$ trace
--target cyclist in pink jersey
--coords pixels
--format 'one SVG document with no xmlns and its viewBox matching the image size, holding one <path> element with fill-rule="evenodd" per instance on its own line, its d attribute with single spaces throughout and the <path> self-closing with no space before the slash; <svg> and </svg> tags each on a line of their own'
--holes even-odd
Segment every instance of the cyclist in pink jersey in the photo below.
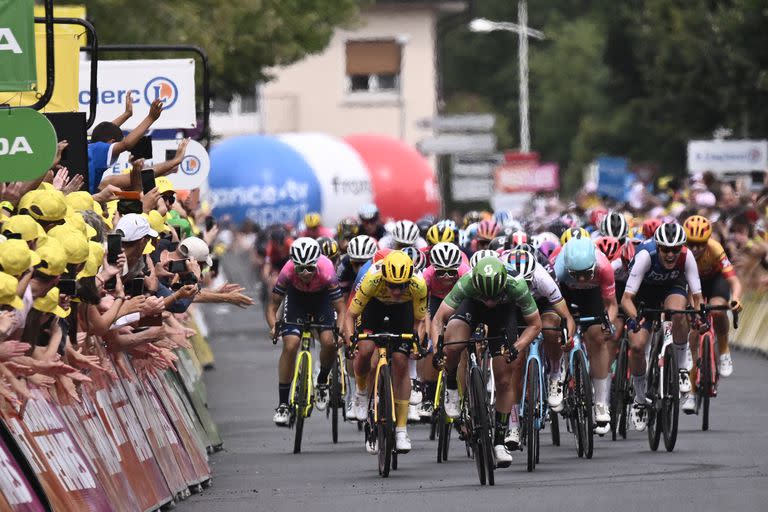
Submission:
<svg viewBox="0 0 768 512">
<path fill-rule="evenodd" d="M 459 278 L 471 270 L 466 260 L 466 256 L 455 244 L 442 242 L 433 246 L 429 251 L 430 264 L 424 271 L 423 276 L 427 285 L 428 293 L 428 303 L 427 332 L 430 332 L 429 323 L 444 299 L 456 283 Z M 419 362 L 419 372 L 422 377 L 424 389 L 423 398 L 418 413 L 423 418 L 431 418 L 434 408 L 433 401 L 436 390 L 438 373 L 432 365 L 433 353 L 430 345 L 430 353 Z"/>
<path fill-rule="evenodd" d="M 315 407 L 322 412 L 327 406 L 329 394 L 327 380 L 335 358 L 337 349 L 332 329 L 335 322 L 339 327 L 343 321 L 346 310 L 333 264 L 326 256 L 322 255 L 320 246 L 316 240 L 302 236 L 293 242 L 290 249 L 290 259 L 280 271 L 265 315 L 272 335 L 281 334 L 283 341 L 283 348 L 278 367 L 278 380 L 279 402 L 273 420 L 279 426 L 288 426 L 290 418 L 288 403 L 292 373 L 300 343 L 301 325 L 307 318 L 312 317 L 312 323 L 321 324 L 319 339 L 321 345 L 320 358 L 320 370 L 317 379 Z M 276 334 L 277 311 L 285 298 L 281 331 Z"/>
</svg>

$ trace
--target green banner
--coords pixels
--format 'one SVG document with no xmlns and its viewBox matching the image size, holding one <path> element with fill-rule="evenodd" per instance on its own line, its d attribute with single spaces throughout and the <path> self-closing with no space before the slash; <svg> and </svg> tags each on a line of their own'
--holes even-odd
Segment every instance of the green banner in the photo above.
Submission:
<svg viewBox="0 0 768 512">
<path fill-rule="evenodd" d="M 0 91 L 28 91 L 34 88 L 37 82 L 36 70 L 34 22 L 34 0 L 0 0 Z"/>
<path fill-rule="evenodd" d="M 55 130 L 50 122 L 45 116 L 30 108 L 0 109 L 0 181 L 30 181 L 38 178 L 50 168 L 55 157 L 57 145 L 57 138 Z"/>
</svg>

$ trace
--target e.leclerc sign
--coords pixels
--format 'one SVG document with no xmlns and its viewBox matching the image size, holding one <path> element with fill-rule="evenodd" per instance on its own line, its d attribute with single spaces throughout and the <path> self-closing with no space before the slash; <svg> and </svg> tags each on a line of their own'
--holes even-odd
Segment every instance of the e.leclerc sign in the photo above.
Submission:
<svg viewBox="0 0 768 512">
<path fill-rule="evenodd" d="M 18 109 L 0 109 L 0 181 L 28 181 L 36 179 L 49 169 L 53 162 L 56 153 L 57 139 L 54 128 L 45 116 L 32 109 L 26 108 Z"/>
</svg>

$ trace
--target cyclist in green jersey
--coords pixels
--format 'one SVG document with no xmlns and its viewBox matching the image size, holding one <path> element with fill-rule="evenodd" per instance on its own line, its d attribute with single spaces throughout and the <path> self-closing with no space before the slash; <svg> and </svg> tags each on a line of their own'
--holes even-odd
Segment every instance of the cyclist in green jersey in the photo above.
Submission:
<svg viewBox="0 0 768 512">
<path fill-rule="evenodd" d="M 518 412 L 512 405 L 519 403 L 520 396 L 515 396 L 513 381 L 521 378 L 523 357 L 517 357 L 518 353 L 522 353 L 540 332 L 542 324 L 536 304 L 524 280 L 518 280 L 508 275 L 503 263 L 496 257 L 481 258 L 471 272 L 462 276 L 444 300 L 432 320 L 431 333 L 432 340 L 437 340 L 446 323 L 445 342 L 468 339 L 479 324 L 485 324 L 488 338 L 506 337 L 506 344 L 503 338 L 489 341 L 488 349 L 493 357 L 494 384 L 496 389 L 494 450 L 498 465 L 502 467 L 510 466 L 512 459 L 510 451 L 518 447 L 506 445 L 513 440 L 507 440 L 507 427 L 510 422 L 510 415 Z M 444 361 L 447 394 L 445 404 L 446 413 L 454 419 L 460 414 L 459 396 L 457 386 L 457 370 L 463 347 L 462 345 L 446 345 Z M 518 309 L 525 320 L 526 327 L 518 337 L 517 318 Z M 513 359 L 511 364 L 507 363 L 509 354 Z M 512 354 L 506 353 L 507 342 Z"/>
</svg>

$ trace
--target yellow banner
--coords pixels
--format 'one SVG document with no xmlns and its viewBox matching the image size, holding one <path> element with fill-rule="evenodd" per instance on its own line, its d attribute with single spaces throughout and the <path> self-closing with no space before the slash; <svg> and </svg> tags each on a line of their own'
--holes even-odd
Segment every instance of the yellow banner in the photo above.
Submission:
<svg viewBox="0 0 768 512">
<path fill-rule="evenodd" d="M 86 36 L 85 29 L 77 25 L 55 24 L 54 31 L 55 82 L 52 99 L 41 112 L 78 112 L 77 96 L 79 88 L 79 81 L 80 47 L 86 44 Z M 10 92 L 0 92 L 0 104 L 8 104 L 12 106 L 29 106 L 37 102 L 45 90 L 47 77 L 46 62 L 45 24 L 35 24 L 36 65 L 38 85 L 36 91 L 20 93 Z M 54 17 L 64 17 L 85 18 L 85 6 L 56 6 L 54 10 Z M 44 6 L 35 6 L 35 16 L 44 17 Z"/>
</svg>

